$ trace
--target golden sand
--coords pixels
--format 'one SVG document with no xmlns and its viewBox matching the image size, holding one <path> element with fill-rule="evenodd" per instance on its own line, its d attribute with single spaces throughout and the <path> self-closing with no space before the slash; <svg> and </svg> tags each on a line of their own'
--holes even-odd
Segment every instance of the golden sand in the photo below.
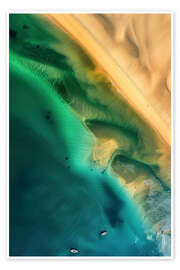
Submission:
<svg viewBox="0 0 180 270">
<path fill-rule="evenodd" d="M 116 88 L 140 116 L 148 122 L 151 126 L 160 136 L 166 144 L 170 147 L 171 143 L 171 132 L 170 134 L 171 118 L 170 114 L 171 108 L 171 46 L 171 16 L 167 14 L 107 14 L 103 15 L 83 14 L 50 14 L 45 15 L 58 26 L 65 30 L 68 34 L 80 44 L 103 70 L 112 81 Z"/>
</svg>

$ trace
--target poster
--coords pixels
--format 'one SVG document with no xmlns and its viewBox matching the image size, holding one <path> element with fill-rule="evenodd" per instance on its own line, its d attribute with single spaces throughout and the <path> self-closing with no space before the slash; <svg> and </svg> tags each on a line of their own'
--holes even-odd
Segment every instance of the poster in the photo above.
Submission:
<svg viewBox="0 0 180 270">
<path fill-rule="evenodd" d="M 105 257 L 147 258 L 171 257 L 171 206 L 171 62 L 171 13 L 165 13 L 49 13 L 34 14 L 17 13 L 9 15 L 9 175 L 9 257 L 57 257 L 100 258 Z"/>
</svg>

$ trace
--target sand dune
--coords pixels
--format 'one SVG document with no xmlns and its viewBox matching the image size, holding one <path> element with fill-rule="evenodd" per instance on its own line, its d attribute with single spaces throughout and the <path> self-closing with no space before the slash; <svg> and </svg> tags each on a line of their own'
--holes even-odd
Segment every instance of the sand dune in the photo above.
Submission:
<svg viewBox="0 0 180 270">
<path fill-rule="evenodd" d="M 171 118 L 170 114 L 171 108 L 171 16 L 167 14 L 102 14 L 47 14 L 49 19 L 62 28 L 82 46 L 101 67 L 120 93 L 128 102 L 152 127 L 160 136 L 169 147 L 171 143 L 170 127 L 171 123 Z"/>
</svg>

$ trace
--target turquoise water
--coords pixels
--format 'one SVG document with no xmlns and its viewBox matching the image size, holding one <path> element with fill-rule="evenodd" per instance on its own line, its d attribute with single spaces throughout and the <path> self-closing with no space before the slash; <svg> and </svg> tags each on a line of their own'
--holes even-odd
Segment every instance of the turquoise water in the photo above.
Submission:
<svg viewBox="0 0 180 270">
<path fill-rule="evenodd" d="M 10 255 L 15 256 L 157 256 L 161 255 L 158 251 L 155 240 L 147 240 L 147 233 L 150 229 L 145 225 L 136 205 L 128 196 L 125 191 L 112 174 L 110 170 L 103 172 L 91 162 L 91 155 L 92 147 L 95 143 L 94 138 L 90 132 L 70 108 L 53 90 L 42 78 L 23 66 L 12 56 L 10 64 Z M 74 254 L 70 252 L 71 247 L 77 249 L 78 253 Z M 104 237 L 100 234 L 104 231 L 108 231 Z"/>
</svg>

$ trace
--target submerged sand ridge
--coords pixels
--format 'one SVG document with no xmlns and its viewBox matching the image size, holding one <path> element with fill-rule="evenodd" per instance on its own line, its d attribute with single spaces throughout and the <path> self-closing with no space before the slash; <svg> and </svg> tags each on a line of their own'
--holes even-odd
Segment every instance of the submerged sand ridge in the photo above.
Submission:
<svg viewBox="0 0 180 270">
<path fill-rule="evenodd" d="M 138 203 L 142 211 L 162 240 L 169 243 L 170 239 L 168 236 L 164 240 L 164 235 L 170 228 L 170 189 L 170 154 L 171 140 L 170 136 L 171 128 L 171 16 L 168 14 L 56 14 L 52 14 L 47 17 L 65 31 L 71 37 L 81 45 L 103 71 L 96 71 L 102 73 L 111 81 L 115 89 L 148 124 L 156 132 L 158 140 L 162 143 L 156 151 L 152 155 L 157 156 L 153 159 L 160 168 L 156 175 L 146 167 L 146 163 L 139 163 L 133 159 L 133 155 L 131 156 L 132 160 L 127 159 L 116 152 L 116 149 L 121 152 L 121 142 L 125 140 L 122 134 L 118 137 L 120 133 L 111 127 L 111 131 L 107 131 L 107 127 L 94 123 L 90 126 L 98 139 L 98 146 L 94 148 L 93 159 L 98 162 L 101 167 L 106 167 L 114 151 L 117 155 L 111 164 L 113 169 L 121 183 L 125 186 L 132 196 Z M 164 189 L 158 178 L 158 177 L 169 187 Z M 145 154 L 144 161 L 148 163 Z"/>
</svg>

